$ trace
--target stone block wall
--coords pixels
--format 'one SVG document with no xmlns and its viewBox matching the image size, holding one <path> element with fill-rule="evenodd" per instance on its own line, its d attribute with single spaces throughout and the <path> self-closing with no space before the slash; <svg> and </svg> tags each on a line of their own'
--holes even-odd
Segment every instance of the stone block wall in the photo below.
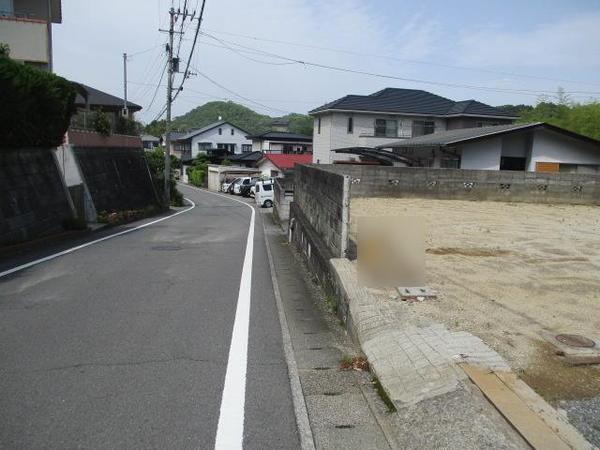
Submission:
<svg viewBox="0 0 600 450">
<path fill-rule="evenodd" d="M 351 176 L 350 197 L 408 197 L 459 200 L 495 201 L 538 203 L 577 204 L 600 205 L 600 176 L 594 175 L 513 171 L 496 171 L 394 167 L 378 166 L 326 165 L 321 167 L 324 172 L 332 173 L 332 177 L 342 174 Z"/>
<path fill-rule="evenodd" d="M 306 219 L 318 234 L 333 255 L 340 256 L 343 251 L 342 238 L 344 234 L 343 226 L 344 176 L 338 173 L 323 170 L 318 166 L 305 165 L 296 167 L 294 185 L 294 202 L 303 213 Z"/>
<path fill-rule="evenodd" d="M 38 148 L 23 148 L 19 149 L 0 149 L 0 245 L 7 245 L 63 231 L 62 224 L 63 220 L 73 216 L 73 212 L 67 191 L 60 174 L 53 154 L 52 149 Z"/>
<path fill-rule="evenodd" d="M 83 178 L 88 189 L 97 212 L 133 209 L 142 209 L 149 206 L 158 204 L 158 199 L 152 181 L 144 153 L 141 148 L 80 147 L 74 147 L 73 150 Z"/>
</svg>

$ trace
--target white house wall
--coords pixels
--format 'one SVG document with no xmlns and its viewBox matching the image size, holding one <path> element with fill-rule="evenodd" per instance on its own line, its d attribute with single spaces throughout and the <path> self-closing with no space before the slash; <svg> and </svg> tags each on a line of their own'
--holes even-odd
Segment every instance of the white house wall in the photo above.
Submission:
<svg viewBox="0 0 600 450">
<path fill-rule="evenodd" d="M 529 152 L 530 142 L 528 133 L 519 133 L 517 134 L 509 134 L 502 137 L 502 156 L 511 157 L 529 157 Z"/>
<path fill-rule="evenodd" d="M 242 144 L 252 145 L 252 141 L 246 138 L 246 132 L 239 129 L 228 124 L 224 124 L 223 126 L 214 128 L 195 136 L 191 140 L 191 154 L 193 159 L 199 154 L 198 143 L 210 143 L 212 148 L 217 148 L 218 144 L 235 144 L 235 154 L 242 154 Z M 217 133 L 220 127 L 222 130 L 222 134 Z M 231 135 L 231 129 L 234 128 L 234 135 Z"/>
<path fill-rule="evenodd" d="M 268 159 L 264 159 L 259 165 L 258 163 L 257 169 L 261 171 L 261 175 L 267 177 L 271 177 L 271 171 L 273 170 L 277 171 L 281 174 L 281 170 L 276 166 Z"/>
<path fill-rule="evenodd" d="M 446 130 L 446 123 L 445 119 L 423 117 L 380 114 L 334 112 L 315 117 L 313 137 L 313 162 L 328 163 L 333 161 L 357 159 L 356 155 L 338 154 L 331 154 L 330 150 L 338 148 L 353 147 L 374 147 L 398 141 L 399 139 L 412 137 L 412 125 L 414 120 L 422 120 L 435 121 L 435 132 Z M 398 120 L 398 137 L 375 137 L 375 120 L 379 119 Z M 353 133 L 348 133 L 348 117 L 353 117 Z M 318 117 L 321 117 L 321 134 L 318 133 Z"/>
<path fill-rule="evenodd" d="M 552 162 L 587 165 L 600 165 L 600 148 L 596 145 L 556 133 L 552 131 L 541 129 L 543 130 L 536 130 L 533 138 L 532 153 L 528 170 L 535 171 L 537 162 Z"/>
<path fill-rule="evenodd" d="M 499 170 L 500 166 L 500 160 L 502 152 L 502 137 L 498 137 L 462 145 L 461 169 L 488 170 Z"/>
</svg>

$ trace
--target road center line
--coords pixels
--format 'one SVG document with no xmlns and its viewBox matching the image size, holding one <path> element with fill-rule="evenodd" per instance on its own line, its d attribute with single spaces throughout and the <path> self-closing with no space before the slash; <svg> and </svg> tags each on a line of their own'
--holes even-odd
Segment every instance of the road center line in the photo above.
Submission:
<svg viewBox="0 0 600 450">
<path fill-rule="evenodd" d="M 251 215 L 246 244 L 236 310 L 226 372 L 216 436 L 215 445 L 215 450 L 243 449 L 245 406 L 250 312 L 252 279 L 253 252 L 255 219 L 255 209 L 245 202 L 216 193 L 188 186 L 194 189 L 246 205 L 251 209 Z"/>
<path fill-rule="evenodd" d="M 82 244 L 68 249 L 27 263 L 7 270 L 0 273 L 0 278 L 8 275 L 51 260 L 74 252 L 98 243 L 145 228 L 152 225 L 172 218 L 189 211 L 196 207 L 196 204 L 191 200 L 186 198 L 187 201 L 191 203 L 191 207 L 177 212 L 168 216 L 143 224 L 133 228 L 129 229 Z"/>
</svg>

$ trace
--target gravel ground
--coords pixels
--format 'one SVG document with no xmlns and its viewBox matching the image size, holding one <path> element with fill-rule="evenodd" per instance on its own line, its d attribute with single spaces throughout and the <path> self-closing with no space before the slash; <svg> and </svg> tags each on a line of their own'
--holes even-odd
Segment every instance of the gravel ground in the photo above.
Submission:
<svg viewBox="0 0 600 450">
<path fill-rule="evenodd" d="M 574 426 L 576 426 L 589 442 L 600 448 L 600 397 L 586 400 L 567 401 L 561 402 L 560 407 L 566 411 L 569 419 Z"/>
</svg>

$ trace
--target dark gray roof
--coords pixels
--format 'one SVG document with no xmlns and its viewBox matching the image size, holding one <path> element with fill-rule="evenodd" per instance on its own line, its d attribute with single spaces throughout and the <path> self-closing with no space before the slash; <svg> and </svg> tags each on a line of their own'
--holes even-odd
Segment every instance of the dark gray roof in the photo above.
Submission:
<svg viewBox="0 0 600 450">
<path fill-rule="evenodd" d="M 247 136 L 248 139 L 261 139 L 266 140 L 273 139 L 282 140 L 297 141 L 301 141 L 312 142 L 313 139 L 312 136 L 294 133 L 286 132 L 282 132 L 270 131 L 260 134 Z"/>
<path fill-rule="evenodd" d="M 310 111 L 313 114 L 329 110 L 372 111 L 380 112 L 442 116 L 463 115 L 490 116 L 512 118 L 517 117 L 500 109 L 473 100 L 469 100 L 457 102 L 422 90 L 391 88 L 387 88 L 369 95 L 348 95 Z"/>
<path fill-rule="evenodd" d="M 404 148 L 426 146 L 439 147 L 448 146 L 485 138 L 495 136 L 537 128 L 544 128 L 579 139 L 590 141 L 596 144 L 600 144 L 600 141 L 542 122 L 533 122 L 535 123 L 515 124 L 483 127 L 460 129 L 448 130 L 404 140 L 397 141 L 376 147 L 379 148 Z"/>
<path fill-rule="evenodd" d="M 87 102 L 91 106 L 99 106 L 112 109 L 117 108 L 122 108 L 124 103 L 123 99 L 91 87 L 84 84 L 75 82 L 87 95 Z M 80 91 L 78 92 L 76 97 L 75 104 L 82 107 L 86 106 L 86 100 Z M 132 102 L 128 101 L 128 108 L 134 111 L 138 111 L 142 109 L 142 107 Z"/>
<path fill-rule="evenodd" d="M 248 132 L 234 124 L 225 120 L 221 120 L 216 122 L 215 122 L 201 128 L 189 130 L 188 132 L 182 134 L 177 140 L 181 140 L 181 141 L 190 139 L 193 137 L 215 128 L 228 124 L 240 130 L 245 134 Z"/>
<path fill-rule="evenodd" d="M 228 159 L 232 162 L 240 162 L 244 161 L 248 162 L 253 161 L 259 161 L 263 156 L 263 152 L 261 151 L 252 151 L 254 152 L 250 152 L 239 154 L 231 155 Z"/>
</svg>

